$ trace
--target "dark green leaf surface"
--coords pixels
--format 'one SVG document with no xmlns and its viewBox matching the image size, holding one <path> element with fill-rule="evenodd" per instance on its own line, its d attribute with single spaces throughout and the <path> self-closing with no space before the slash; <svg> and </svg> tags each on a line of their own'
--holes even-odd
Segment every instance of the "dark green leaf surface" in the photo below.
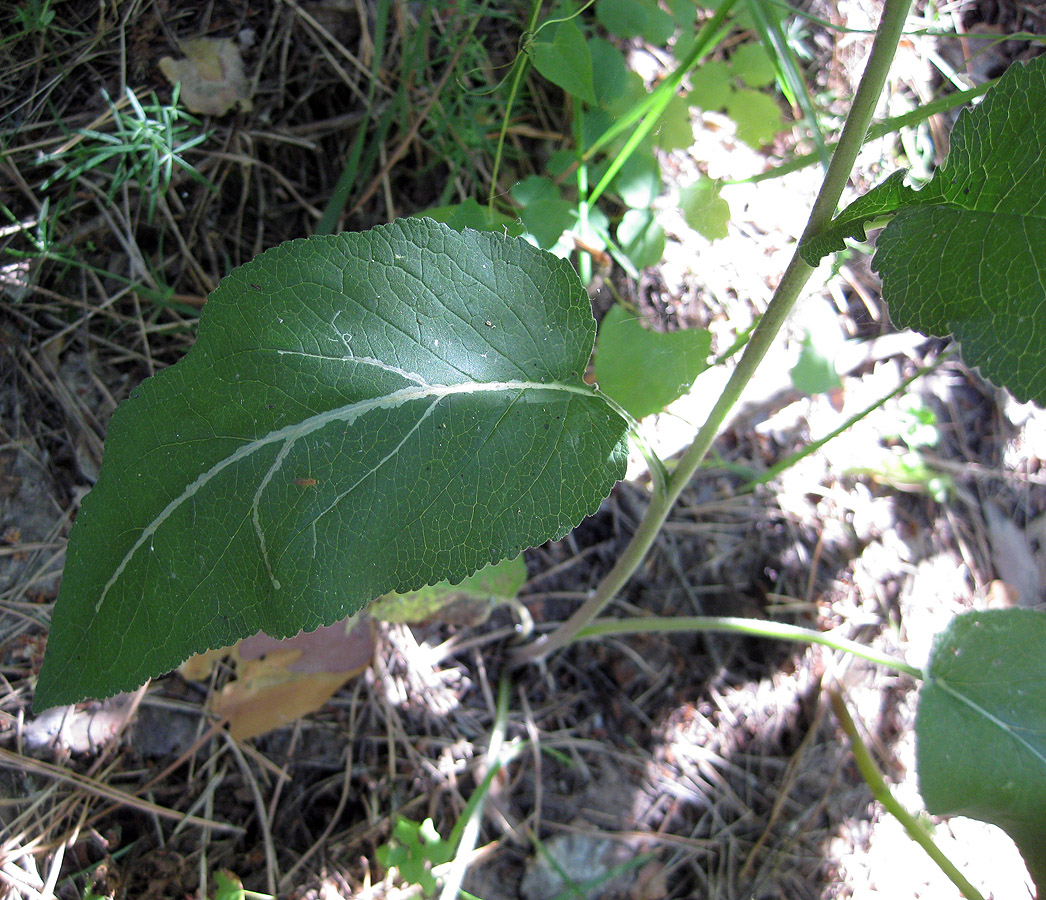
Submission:
<svg viewBox="0 0 1046 900">
<path fill-rule="evenodd" d="M 895 171 L 886 179 L 866 194 L 856 200 L 834 218 L 829 227 L 801 244 L 800 255 L 810 266 L 816 266 L 825 255 L 844 249 L 846 238 L 865 241 L 867 225 L 875 219 L 895 213 L 898 209 L 918 197 L 918 193 L 904 183 L 905 171 Z"/>
<path fill-rule="evenodd" d="M 471 231 L 461 234 L 430 220 L 412 218 L 361 233 L 293 241 L 263 254 L 225 278 L 206 305 L 197 343 L 183 361 L 142 384 L 113 416 L 101 478 L 82 506 L 69 541 L 65 572 L 35 701 L 38 708 L 132 688 L 204 649 L 227 645 L 260 630 L 278 638 L 334 622 L 387 591 L 406 592 L 443 579 L 457 581 L 483 566 L 563 533 L 594 509 L 624 471 L 626 424 L 582 380 L 595 331 L 586 293 L 570 266 L 518 239 Z"/>
<path fill-rule="evenodd" d="M 993 823 L 1004 829 L 1016 842 L 1040 891 L 1046 886 L 1046 614 L 1035 610 L 1009 609 L 969 613 L 955 618 L 935 640 L 920 696 L 916 720 L 917 766 L 920 790 L 929 812 L 940 815 L 962 815 Z"/>
<path fill-rule="evenodd" d="M 961 343 L 964 359 L 1022 399 L 1046 403 L 1046 114 L 1046 56 L 1026 64 L 1014 64 L 978 107 L 962 113 L 952 134 L 950 155 L 929 184 L 917 191 L 905 187 L 896 174 L 838 217 L 828 230 L 803 247 L 804 258 L 813 265 L 824 253 L 841 247 L 844 236 L 862 236 L 869 219 L 897 211 L 879 238 L 873 265 L 883 279 L 883 292 L 894 324 L 934 335 L 952 335 Z"/>
<path fill-rule="evenodd" d="M 711 333 L 700 329 L 663 333 L 644 327 L 637 316 L 622 306 L 616 305 L 607 312 L 600 326 L 594 364 L 594 372 L 599 388 L 637 419 L 662 411 L 667 405 L 687 392 L 699 374 L 708 367 L 707 360 L 711 345 Z"/>
</svg>

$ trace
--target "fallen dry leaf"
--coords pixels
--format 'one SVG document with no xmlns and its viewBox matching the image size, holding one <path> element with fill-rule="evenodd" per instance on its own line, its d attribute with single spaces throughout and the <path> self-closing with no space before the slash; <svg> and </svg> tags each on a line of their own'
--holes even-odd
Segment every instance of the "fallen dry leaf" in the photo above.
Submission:
<svg viewBox="0 0 1046 900">
<path fill-rule="evenodd" d="M 187 109 L 195 113 L 219 116 L 227 114 L 237 103 L 242 111 L 249 111 L 252 107 L 248 86 L 239 49 L 235 43 L 228 39 L 199 38 L 182 42 L 179 48 L 185 58 L 176 60 L 167 56 L 160 60 L 159 67 L 162 73 L 172 85 L 181 83 L 180 97 Z"/>
<path fill-rule="evenodd" d="M 281 641 L 260 633 L 240 642 L 233 648 L 209 652 L 192 658 L 180 668 L 183 676 L 196 680 L 207 677 L 213 664 L 223 656 L 231 656 L 238 676 L 211 699 L 210 710 L 217 716 L 228 719 L 230 735 L 238 739 L 253 737 L 287 724 L 318 709 L 346 682 L 360 673 L 370 664 L 374 647 L 373 625 L 369 619 L 350 626 L 344 621 Z"/>
</svg>

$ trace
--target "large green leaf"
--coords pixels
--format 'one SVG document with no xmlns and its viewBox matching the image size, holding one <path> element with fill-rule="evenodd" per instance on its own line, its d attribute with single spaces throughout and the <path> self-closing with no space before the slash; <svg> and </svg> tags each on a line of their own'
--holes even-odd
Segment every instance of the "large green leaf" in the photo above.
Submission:
<svg viewBox="0 0 1046 900">
<path fill-rule="evenodd" d="M 935 640 L 920 696 L 916 721 L 917 765 L 920 790 L 929 812 L 941 815 L 965 815 L 1003 827 L 1016 842 L 1040 891 L 1046 886 L 1046 614 L 1034 610 L 1010 609 L 969 613 L 955 618 Z"/>
<path fill-rule="evenodd" d="M 898 172 L 839 215 L 825 231 L 805 243 L 801 249 L 805 261 L 815 265 L 824 254 L 842 248 L 845 237 L 863 238 L 865 228 L 873 218 L 895 214 L 879 238 L 873 266 L 882 276 L 883 292 L 894 324 L 934 335 L 952 334 L 961 344 L 964 359 L 1022 399 L 1046 400 L 1046 117 L 1046 56 L 1011 67 L 978 107 L 962 112 L 952 134 L 950 157 L 921 191 L 904 185 Z"/>
<path fill-rule="evenodd" d="M 429 220 L 412 218 L 361 233 L 294 241 L 268 251 L 225 277 L 206 305 L 197 343 L 183 361 L 141 384 L 112 419 L 101 478 L 82 506 L 69 541 L 65 572 L 36 698 L 38 708 L 128 689 L 205 649 L 230 644 L 259 630 L 278 638 L 331 623 L 389 591 L 404 593 L 443 579 L 458 581 L 486 564 L 517 555 L 524 548 L 562 535 L 600 502 L 625 469 L 625 422 L 581 380 L 596 331 L 586 293 L 571 267 L 519 239 L 471 231 L 459 233 Z"/>
</svg>

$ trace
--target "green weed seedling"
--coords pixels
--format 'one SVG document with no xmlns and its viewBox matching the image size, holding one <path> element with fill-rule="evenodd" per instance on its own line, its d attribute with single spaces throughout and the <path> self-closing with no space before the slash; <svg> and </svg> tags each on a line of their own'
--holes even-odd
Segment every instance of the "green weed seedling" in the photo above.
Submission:
<svg viewBox="0 0 1046 900">
<path fill-rule="evenodd" d="M 340 620 L 381 595 L 464 576 L 564 533 L 598 507 L 625 470 L 629 421 L 585 376 L 596 332 L 586 290 L 571 265 L 517 236 L 463 230 L 422 218 L 395 221 L 366 232 L 296 240 L 272 249 L 226 275 L 205 306 L 197 341 L 183 360 L 141 384 L 112 418 L 100 478 L 84 500 L 69 538 L 64 575 L 35 697 L 36 709 L 114 694 L 172 669 L 193 653 L 233 643 L 259 630 L 279 638 Z M 1046 57 L 1014 66 L 954 127 L 950 157 L 921 191 L 894 175 L 836 216 L 838 202 L 880 96 L 909 8 L 908 0 L 887 0 L 873 49 L 799 247 L 708 418 L 670 472 L 657 468 L 647 512 L 614 566 L 574 615 L 550 634 L 517 650 L 513 661 L 523 665 L 582 637 L 641 630 L 741 629 L 841 646 L 922 679 L 916 729 L 919 782 L 930 813 L 973 815 L 1003 827 L 1019 847 L 1040 890 L 1046 886 L 1046 616 L 1034 610 L 995 610 L 959 616 L 938 636 L 925 671 L 816 632 L 749 620 L 601 620 L 597 618 L 643 561 L 673 503 L 706 457 L 718 431 L 771 345 L 818 261 L 886 216 L 874 262 L 896 324 L 959 339 L 965 360 L 1023 400 L 1046 402 L 1046 116 Z M 578 47 L 577 35 L 535 37 Z"/>
<path fill-rule="evenodd" d="M 437 880 L 431 869 L 452 860 L 454 849 L 450 843 L 439 836 L 431 817 L 419 823 L 404 817 L 397 817 L 390 840 L 376 849 L 376 859 L 385 870 L 395 869 L 403 883 L 421 886 L 424 896 L 433 896 L 437 889 Z"/>
<path fill-rule="evenodd" d="M 168 190 L 177 168 L 199 183 L 214 188 L 186 159 L 183 154 L 207 140 L 208 133 L 199 131 L 200 121 L 177 106 L 177 86 L 170 104 L 161 104 L 154 94 L 145 106 L 129 87 L 124 96 L 132 112 L 125 112 L 102 91 L 105 100 L 110 109 L 114 129 L 112 133 L 89 129 L 76 132 L 78 138 L 66 150 L 40 158 L 41 164 L 58 163 L 60 167 L 43 183 L 44 190 L 60 181 L 74 182 L 91 173 L 101 173 L 109 183 L 105 194 L 110 201 L 124 185 L 135 181 L 145 200 L 146 218 L 150 223 L 154 216 L 157 199 Z"/>
</svg>

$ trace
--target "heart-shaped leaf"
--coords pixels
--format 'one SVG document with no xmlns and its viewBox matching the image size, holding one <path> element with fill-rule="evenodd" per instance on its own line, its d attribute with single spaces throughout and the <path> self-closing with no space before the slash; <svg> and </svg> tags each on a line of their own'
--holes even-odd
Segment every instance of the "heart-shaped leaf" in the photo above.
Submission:
<svg viewBox="0 0 1046 900">
<path fill-rule="evenodd" d="M 707 361 L 711 346 L 711 333 L 700 328 L 664 333 L 643 326 L 638 316 L 618 304 L 608 311 L 600 326 L 593 371 L 601 390 L 637 419 L 659 412 L 688 391 L 700 373 L 709 367 Z"/>
<path fill-rule="evenodd" d="M 82 506 L 70 537 L 65 572 L 36 696 L 37 708 L 123 691 L 176 666 L 193 653 L 233 643 L 260 630 L 277 639 L 332 623 L 384 593 L 409 591 L 443 579 L 458 581 L 486 564 L 517 555 L 524 548 L 562 535 L 600 502 L 624 471 L 626 424 L 582 379 L 596 331 L 586 293 L 571 266 L 517 238 L 471 231 L 459 233 L 427 219 L 409 219 L 365 232 L 293 241 L 266 252 L 225 277 L 206 305 L 197 342 L 185 359 L 142 384 L 113 416 L 101 476 Z"/>
<path fill-rule="evenodd" d="M 539 73 L 571 95 L 595 106 L 596 101 L 593 72 L 593 61 L 588 45 L 578 25 L 571 19 L 554 24 L 554 34 L 551 40 L 535 40 L 531 47 L 533 64 Z"/>
</svg>

